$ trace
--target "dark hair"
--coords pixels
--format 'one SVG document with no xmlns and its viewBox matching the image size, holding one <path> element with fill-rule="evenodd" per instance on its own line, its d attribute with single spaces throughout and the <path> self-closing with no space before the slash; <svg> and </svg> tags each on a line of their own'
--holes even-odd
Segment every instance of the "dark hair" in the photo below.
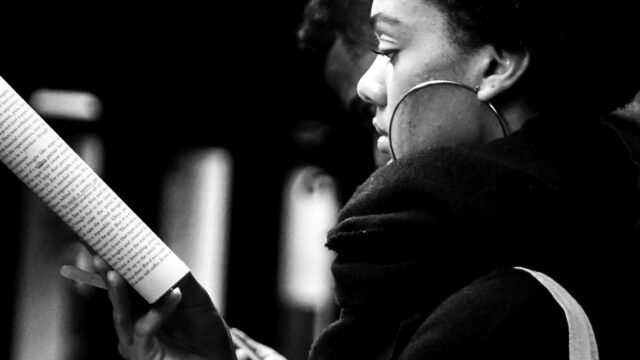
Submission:
<svg viewBox="0 0 640 360">
<path fill-rule="evenodd" d="M 298 39 L 300 48 L 317 61 L 322 62 L 336 38 L 340 36 L 349 50 L 354 52 L 370 44 L 360 44 L 365 41 L 374 39 L 368 21 L 372 0 L 310 0 L 305 7 L 303 20 L 298 31 Z M 362 54 L 352 53 L 352 57 L 359 56 Z"/>
<path fill-rule="evenodd" d="M 437 6 L 448 16 L 452 38 L 462 47 L 472 48 L 486 44 L 493 44 L 500 50 L 525 50 L 529 52 L 531 60 L 530 66 L 519 83 L 522 90 L 540 106 L 550 106 L 555 108 L 562 103 L 577 106 L 589 106 L 603 114 L 630 102 L 640 87 L 640 58 L 632 48 L 635 33 L 634 24 L 640 17 L 636 0 L 608 0 L 603 2 L 567 0 L 425 0 Z"/>
</svg>

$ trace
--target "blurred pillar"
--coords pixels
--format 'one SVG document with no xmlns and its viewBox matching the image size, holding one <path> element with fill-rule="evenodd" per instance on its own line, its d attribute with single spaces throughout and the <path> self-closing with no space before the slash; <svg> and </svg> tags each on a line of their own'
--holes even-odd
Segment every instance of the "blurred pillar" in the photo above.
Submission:
<svg viewBox="0 0 640 360">
<path fill-rule="evenodd" d="M 16 295 L 11 360 L 61 360 L 74 359 L 82 350 L 84 342 L 77 338 L 78 334 L 75 330 L 74 311 L 79 310 L 74 305 L 73 284 L 59 275 L 59 267 L 64 263 L 86 264 L 87 253 L 78 243 L 78 237 L 34 194 L 24 186 L 23 228 L 19 241 Z M 52 90 L 39 90 L 34 93 L 29 102 L 37 112 L 43 115 L 64 119 L 70 123 L 77 121 L 96 121 L 100 113 L 100 101 L 90 93 Z M 66 140 L 75 151 L 100 175 L 102 167 L 102 147 L 100 139 L 92 134 L 80 134 Z"/>
<path fill-rule="evenodd" d="M 317 167 L 307 166 L 294 170 L 285 184 L 283 218 L 283 238 L 281 243 L 278 293 L 282 308 L 281 339 L 276 348 L 288 359 L 300 359 L 307 358 L 309 349 L 313 341 L 319 334 L 333 319 L 334 309 L 330 268 L 332 256 L 325 246 L 327 231 L 335 224 L 339 207 L 335 183 L 332 178 Z"/>
<path fill-rule="evenodd" d="M 163 186 L 162 212 L 160 216 L 160 228 L 159 235 L 190 268 L 195 277 L 207 291 L 220 312 L 224 314 L 224 303 L 226 291 L 228 240 L 232 161 L 230 155 L 223 149 L 201 149 L 188 152 L 178 157 L 173 167 L 167 176 Z"/>
</svg>

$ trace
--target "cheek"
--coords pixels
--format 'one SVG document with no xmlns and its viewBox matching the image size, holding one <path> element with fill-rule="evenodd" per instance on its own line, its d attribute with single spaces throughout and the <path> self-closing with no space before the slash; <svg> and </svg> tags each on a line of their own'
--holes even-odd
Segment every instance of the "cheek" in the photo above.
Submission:
<svg viewBox="0 0 640 360">
<path fill-rule="evenodd" d="M 425 149 L 431 149 L 443 146 L 459 146 L 473 148 L 479 146 L 479 131 L 474 125 L 466 122 L 447 121 L 428 121 L 429 119 L 422 118 L 414 121 L 409 121 L 399 122 L 398 126 L 394 125 L 393 136 L 393 145 L 395 154 L 398 158 L 409 153 Z"/>
<path fill-rule="evenodd" d="M 452 146 L 477 147 L 484 142 L 485 132 L 482 121 L 478 121 L 479 109 L 480 104 L 475 97 L 475 93 L 468 90 L 461 90 L 457 87 L 442 85 L 433 85 L 414 92 L 403 100 L 393 118 L 391 129 L 393 149 L 397 157 L 414 151 L 441 146 Z"/>
<path fill-rule="evenodd" d="M 474 118 L 476 113 L 475 109 L 468 108 L 469 101 L 468 96 L 475 98 L 475 93 L 464 90 L 460 92 L 453 88 L 439 88 L 435 90 L 414 92 L 400 104 L 396 113 L 391 122 L 392 147 L 397 157 L 416 150 L 441 146 L 461 146 L 474 147 L 481 142 L 482 132 Z M 399 61 L 387 79 L 388 88 L 389 114 L 390 119 L 396 105 L 409 89 L 420 83 L 430 80 L 451 80 L 462 82 L 455 55 L 441 53 L 439 57 L 432 57 L 428 59 L 414 55 L 411 59 L 404 58 Z"/>
<path fill-rule="evenodd" d="M 413 118 L 409 121 L 404 119 L 394 121 L 392 131 L 392 144 L 396 157 L 401 157 L 413 152 L 425 149 L 434 148 L 447 142 L 450 137 L 449 130 L 445 124 L 434 122 L 430 122 L 426 119 Z"/>
<path fill-rule="evenodd" d="M 387 87 L 389 103 L 395 105 L 407 91 L 416 85 L 426 81 L 435 80 L 458 80 L 460 77 L 457 70 L 457 63 L 451 60 L 452 56 L 448 54 L 439 54 L 442 56 L 437 56 L 425 57 L 415 53 L 407 53 L 402 57 L 387 75 Z"/>
<path fill-rule="evenodd" d="M 395 104 L 403 94 L 407 92 L 410 88 L 421 82 L 423 78 L 421 73 L 415 71 L 415 66 L 411 63 L 407 61 L 401 61 L 405 59 L 400 59 L 397 64 L 391 66 L 386 79 L 389 98 Z"/>
</svg>

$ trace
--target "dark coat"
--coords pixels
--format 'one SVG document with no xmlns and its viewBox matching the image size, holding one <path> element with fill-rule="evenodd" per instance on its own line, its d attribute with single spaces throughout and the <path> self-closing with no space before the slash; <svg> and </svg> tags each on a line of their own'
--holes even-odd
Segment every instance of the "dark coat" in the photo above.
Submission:
<svg viewBox="0 0 640 360">
<path fill-rule="evenodd" d="M 329 233 L 327 246 L 337 254 L 332 269 L 335 280 L 336 299 L 341 309 L 341 317 L 315 342 L 310 359 L 568 359 L 568 331 L 563 311 L 547 291 L 529 275 L 511 267 L 522 266 L 546 273 L 566 288 L 584 308 L 593 324 L 602 360 L 626 353 L 625 346 L 639 335 L 622 328 L 630 316 L 637 316 L 633 308 L 637 299 L 629 294 L 632 256 L 633 226 L 637 216 L 636 168 L 619 138 L 611 129 L 595 121 L 535 119 L 509 137 L 495 141 L 480 149 L 440 148 L 413 154 L 377 170 L 356 192 L 340 213 L 338 225 Z"/>
</svg>

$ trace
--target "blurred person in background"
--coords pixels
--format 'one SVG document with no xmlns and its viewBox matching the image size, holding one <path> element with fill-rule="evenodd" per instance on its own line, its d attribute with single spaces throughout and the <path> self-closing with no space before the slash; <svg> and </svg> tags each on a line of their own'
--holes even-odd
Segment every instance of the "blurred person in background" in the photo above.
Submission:
<svg viewBox="0 0 640 360">
<path fill-rule="evenodd" d="M 352 0 L 348 1 L 328 0 L 311 0 L 306 4 L 303 21 L 298 32 L 299 46 L 313 66 L 321 69 L 325 80 L 332 92 L 336 95 L 349 117 L 361 132 L 370 134 L 372 141 L 372 149 L 376 165 L 382 165 L 388 161 L 388 156 L 379 151 L 375 145 L 376 134 L 371 124 L 374 108 L 357 95 L 357 84 L 359 80 L 373 62 L 376 55 L 372 50 L 377 46 L 377 41 L 369 26 L 369 16 L 372 0 Z"/>
</svg>

